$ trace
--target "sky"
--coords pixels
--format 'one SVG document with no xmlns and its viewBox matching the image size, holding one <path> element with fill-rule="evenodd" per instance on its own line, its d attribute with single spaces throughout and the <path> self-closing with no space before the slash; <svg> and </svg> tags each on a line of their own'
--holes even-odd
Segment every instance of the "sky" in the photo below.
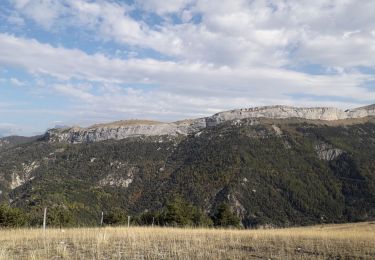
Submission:
<svg viewBox="0 0 375 260">
<path fill-rule="evenodd" d="M 375 103 L 375 1 L 363 0 L 146 0 L 0 0 L 0 136 L 15 135 L 37 135 L 52 127 L 77 125 L 86 126 L 96 123 L 130 119 L 146 119 L 169 121 L 206 116 L 225 110 L 266 105 L 323 106 L 333 106 L 346 109 Z"/>
</svg>

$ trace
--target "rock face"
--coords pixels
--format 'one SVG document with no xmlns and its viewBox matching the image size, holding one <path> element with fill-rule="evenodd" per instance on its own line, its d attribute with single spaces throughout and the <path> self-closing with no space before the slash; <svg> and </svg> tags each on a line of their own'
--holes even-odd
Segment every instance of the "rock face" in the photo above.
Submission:
<svg viewBox="0 0 375 260">
<path fill-rule="evenodd" d="M 28 164 L 22 163 L 22 168 L 14 171 L 13 170 L 11 183 L 10 187 L 12 190 L 16 188 L 33 179 L 32 172 L 40 166 L 38 162 L 34 161 L 34 162 Z"/>
<path fill-rule="evenodd" d="M 144 136 L 158 136 L 167 135 L 171 136 L 186 135 L 192 134 L 208 127 L 212 127 L 228 121 L 245 119 L 250 118 L 264 118 L 277 119 L 298 118 L 310 120 L 324 120 L 329 121 L 368 117 L 369 116 L 375 116 L 375 104 L 368 106 L 344 111 L 336 108 L 326 107 L 302 108 L 287 106 L 268 106 L 234 110 L 221 112 L 209 117 L 168 123 L 157 122 L 153 121 L 139 121 L 135 120 L 125 121 L 121 121 L 109 124 L 96 125 L 86 128 L 76 127 L 60 129 L 52 129 L 47 131 L 45 138 L 51 142 L 84 143 L 95 142 L 112 139 L 118 140 L 131 137 Z"/>
<path fill-rule="evenodd" d="M 258 107 L 246 109 L 233 110 L 219 113 L 207 118 L 208 126 L 216 125 L 223 122 L 231 120 L 249 118 L 267 118 L 276 119 L 299 118 L 311 120 L 325 120 L 329 121 L 349 119 L 356 118 L 361 118 L 369 116 L 375 116 L 375 105 L 371 106 L 349 110 L 344 111 L 336 108 L 325 107 L 305 108 L 300 108 L 288 106 L 272 106 Z"/>
<path fill-rule="evenodd" d="M 206 127 L 205 119 L 198 119 L 194 120 L 184 121 L 179 122 L 169 123 L 154 122 L 150 123 L 146 122 L 134 123 L 125 122 L 125 125 L 102 125 L 85 128 L 76 127 L 64 129 L 52 129 L 47 131 L 46 137 L 49 141 L 56 142 L 81 143 L 88 143 L 112 139 L 118 140 L 131 137 L 144 136 L 155 136 L 170 135 L 168 136 L 187 135 L 196 132 Z"/>
<path fill-rule="evenodd" d="M 315 146 L 315 150 L 317 153 L 319 159 L 327 161 L 331 161 L 334 160 L 340 156 L 343 152 L 341 149 L 335 148 L 330 145 L 325 143 L 322 143 Z"/>
</svg>

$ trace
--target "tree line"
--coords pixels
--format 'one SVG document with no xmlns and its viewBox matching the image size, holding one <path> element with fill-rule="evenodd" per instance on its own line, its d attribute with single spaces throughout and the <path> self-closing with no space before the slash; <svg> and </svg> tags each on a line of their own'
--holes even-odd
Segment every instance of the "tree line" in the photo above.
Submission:
<svg viewBox="0 0 375 260">
<path fill-rule="evenodd" d="M 201 209 L 189 203 L 180 197 L 176 197 L 172 201 L 168 202 L 163 209 L 155 211 L 149 211 L 136 215 L 131 215 L 131 226 L 159 226 L 182 227 L 224 227 L 241 228 L 241 221 L 232 211 L 229 205 L 225 203 L 219 205 L 214 214 L 210 215 L 206 213 Z M 34 213 L 28 213 L 23 210 L 3 204 L 0 207 L 0 228 L 37 227 L 42 225 L 42 216 Z M 48 208 L 47 221 L 47 226 L 60 228 L 65 227 L 72 227 L 76 226 L 75 216 L 70 210 L 60 206 Z M 119 226 L 128 224 L 128 218 L 129 214 L 124 210 L 119 208 L 113 208 L 103 213 L 103 226 Z M 98 226 L 100 222 L 98 218 Z"/>
</svg>

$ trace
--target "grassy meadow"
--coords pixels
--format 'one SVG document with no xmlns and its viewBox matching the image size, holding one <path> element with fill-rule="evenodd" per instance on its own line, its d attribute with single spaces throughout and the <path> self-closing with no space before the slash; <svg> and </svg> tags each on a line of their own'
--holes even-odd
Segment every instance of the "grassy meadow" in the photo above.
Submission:
<svg viewBox="0 0 375 260">
<path fill-rule="evenodd" d="M 233 230 L 145 227 L 117 227 L 95 228 L 54 229 L 41 230 L 37 229 L 8 229 L 0 230 L 0 259 L 156 259 L 375 259 L 375 222 L 318 226 L 281 229 Z"/>
</svg>

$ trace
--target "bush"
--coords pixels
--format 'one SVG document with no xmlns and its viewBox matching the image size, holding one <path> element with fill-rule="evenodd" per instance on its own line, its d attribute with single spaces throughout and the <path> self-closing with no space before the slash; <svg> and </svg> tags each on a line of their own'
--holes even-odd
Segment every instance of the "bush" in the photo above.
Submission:
<svg viewBox="0 0 375 260">
<path fill-rule="evenodd" d="M 236 227 L 236 228 L 240 227 L 240 221 L 239 217 L 234 214 L 231 210 L 228 204 L 224 203 L 222 203 L 218 208 L 216 213 L 214 216 L 214 222 L 215 226 L 228 227 Z"/>
<path fill-rule="evenodd" d="M 3 204 L 4 205 L 0 205 L 0 227 L 21 227 L 26 225 L 27 221 L 26 222 L 26 217 L 23 211 L 17 208 L 12 208 L 8 206 Z"/>
<path fill-rule="evenodd" d="M 71 212 L 69 210 L 62 207 L 55 207 L 53 208 L 49 208 L 47 211 L 47 224 L 54 227 L 59 227 L 59 228 L 71 226 L 74 224 L 73 216 Z"/>
<path fill-rule="evenodd" d="M 139 217 L 135 218 L 137 219 L 137 224 L 140 225 L 145 226 L 143 225 L 148 226 L 153 225 L 151 224 L 157 225 L 160 223 L 161 219 L 161 213 L 156 211 L 151 211 L 153 212 L 146 212 L 142 213 Z"/>
<path fill-rule="evenodd" d="M 128 216 L 126 212 L 123 210 L 119 208 L 114 208 L 114 209 L 110 211 L 106 214 L 104 214 L 103 223 L 107 225 L 126 225 L 128 220 Z"/>
<path fill-rule="evenodd" d="M 166 208 L 161 214 L 159 218 L 160 222 L 165 225 L 172 226 L 212 226 L 213 224 L 212 220 L 199 208 L 194 206 L 183 199 L 179 196 L 176 196 L 171 202 L 167 203 Z"/>
</svg>

